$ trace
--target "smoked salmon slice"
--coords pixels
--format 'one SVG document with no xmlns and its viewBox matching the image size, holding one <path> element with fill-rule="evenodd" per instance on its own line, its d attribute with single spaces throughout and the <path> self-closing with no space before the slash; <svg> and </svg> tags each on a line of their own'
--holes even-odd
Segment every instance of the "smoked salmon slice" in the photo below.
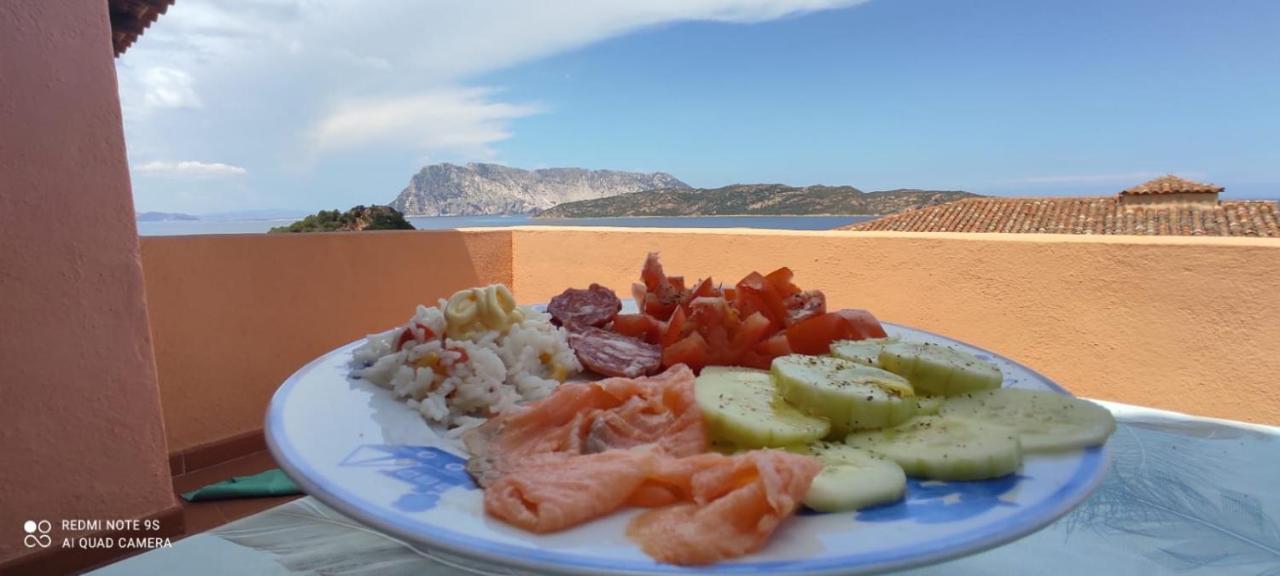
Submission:
<svg viewBox="0 0 1280 576">
<path fill-rule="evenodd" d="M 760 548 L 783 521 L 796 510 L 822 465 L 811 457 L 773 450 L 758 450 L 733 456 L 714 454 L 682 459 L 694 461 L 686 465 L 678 465 L 672 470 L 691 473 L 680 486 L 691 490 L 693 500 L 648 511 L 633 519 L 628 527 L 628 536 L 638 543 L 645 552 L 657 561 L 683 565 L 703 565 L 749 553 Z"/>
<path fill-rule="evenodd" d="M 598 381 L 561 384 L 552 395 L 519 411 L 502 415 L 467 433 L 462 440 L 470 454 L 468 469 L 479 485 L 486 487 L 518 465 L 522 457 L 544 453 L 586 454 L 651 445 L 660 453 L 678 457 L 706 452 L 708 439 L 694 396 L 694 375 L 686 366 L 677 366 L 655 376 L 638 378 L 610 378 Z"/>
<path fill-rule="evenodd" d="M 515 472 L 501 477 L 486 488 L 484 498 L 486 512 L 511 524 L 536 533 L 554 532 L 611 513 L 623 505 L 631 493 L 642 484 L 654 466 L 657 457 L 651 450 L 614 450 L 593 454 L 569 456 L 558 454 L 542 454 L 526 458 Z"/>
<path fill-rule="evenodd" d="M 781 522 L 794 512 L 822 465 L 812 457 L 771 450 L 759 450 L 731 456 L 707 452 L 708 440 L 700 410 L 694 400 L 692 370 L 681 364 L 648 378 L 612 378 L 596 382 L 563 384 L 552 395 L 520 411 L 498 416 L 463 437 L 472 454 L 467 469 L 485 490 L 484 503 L 487 514 L 537 534 L 558 531 L 611 513 L 624 506 L 655 507 L 634 519 L 627 532 L 649 555 L 662 562 L 696 565 L 745 554 L 762 546 Z"/>
</svg>

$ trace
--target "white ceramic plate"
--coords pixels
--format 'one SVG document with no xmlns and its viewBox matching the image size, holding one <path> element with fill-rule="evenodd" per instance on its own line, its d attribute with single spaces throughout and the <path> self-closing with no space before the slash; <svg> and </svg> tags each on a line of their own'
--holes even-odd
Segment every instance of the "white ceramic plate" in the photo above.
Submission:
<svg viewBox="0 0 1280 576">
<path fill-rule="evenodd" d="M 625 525 L 637 511 L 625 511 L 560 533 L 537 536 L 489 518 L 483 512 L 481 492 L 464 472 L 466 454 L 427 425 L 420 415 L 385 390 L 348 375 L 354 342 L 320 357 L 297 371 L 283 384 L 272 399 L 266 421 L 266 437 L 277 462 L 308 494 L 368 525 L 436 551 L 508 573 L 524 569 L 541 573 L 582 574 L 635 574 L 676 573 L 859 574 L 933 563 L 994 547 L 1041 529 L 1084 500 L 1101 481 L 1110 460 L 1106 447 L 1055 455 L 1028 455 L 1019 474 L 991 481 L 950 483 L 910 480 L 904 502 L 855 512 L 830 514 L 802 513 L 785 523 L 761 551 L 735 560 L 693 569 L 656 563 L 625 538 Z M 999 355 L 927 332 L 886 324 L 890 336 L 955 345 L 998 363 L 1005 376 L 1005 386 L 1068 393 L 1042 375 Z"/>
</svg>

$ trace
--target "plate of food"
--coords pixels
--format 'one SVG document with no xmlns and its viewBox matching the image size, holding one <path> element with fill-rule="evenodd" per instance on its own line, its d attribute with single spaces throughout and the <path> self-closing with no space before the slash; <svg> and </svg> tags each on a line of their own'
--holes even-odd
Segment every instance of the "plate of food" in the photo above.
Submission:
<svg viewBox="0 0 1280 576">
<path fill-rule="evenodd" d="M 1108 410 L 1073 397 L 1046 377 L 998 354 L 929 332 L 881 322 L 864 309 L 829 310 L 823 292 L 798 288 L 789 268 L 748 275 L 734 285 L 667 275 L 655 254 L 646 259 L 626 305 L 605 286 L 570 287 L 545 305 L 522 305 L 500 284 L 461 291 L 433 306 L 421 305 L 406 323 L 336 349 L 304 366 L 281 385 L 267 410 L 266 437 L 277 462 L 308 494 L 377 529 L 478 569 L 505 573 L 616 574 L 704 573 L 861 574 L 934 563 L 995 547 L 1040 529 L 1082 502 L 1100 482 L 1109 464 L 1106 440 L 1115 427 Z"/>
</svg>

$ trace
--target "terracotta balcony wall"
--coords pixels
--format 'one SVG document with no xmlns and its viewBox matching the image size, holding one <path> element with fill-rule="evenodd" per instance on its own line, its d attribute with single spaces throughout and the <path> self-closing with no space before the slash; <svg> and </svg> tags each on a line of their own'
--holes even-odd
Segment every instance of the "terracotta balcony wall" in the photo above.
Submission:
<svg viewBox="0 0 1280 576">
<path fill-rule="evenodd" d="M 495 283 L 513 284 L 510 231 L 371 232 L 294 235 L 235 235 L 143 238 L 143 266 L 170 454 L 176 454 L 261 430 L 268 400 L 283 380 L 317 355 L 369 333 L 384 330 L 407 320 L 418 303 L 434 304 L 434 299 L 466 287 Z"/>
<path fill-rule="evenodd" d="M 569 286 L 601 282 L 626 296 L 647 251 L 659 251 L 669 272 L 733 281 L 752 270 L 791 265 L 801 286 L 824 289 L 833 307 L 867 307 L 884 320 L 915 326 L 968 341 L 1028 364 L 1081 395 L 1203 415 L 1272 424 L 1280 421 L 1280 398 L 1273 393 L 1275 374 L 1280 373 L 1280 309 L 1274 296 L 1280 293 L 1280 242 L 1267 239 L 1096 237 L 1079 236 L 565 228 L 293 235 L 262 235 L 143 238 L 142 253 L 169 448 L 172 454 L 259 430 L 268 397 L 285 377 L 310 359 L 359 336 L 406 320 L 416 303 L 429 303 L 467 285 L 507 282 L 522 302 L 542 302 Z"/>
</svg>

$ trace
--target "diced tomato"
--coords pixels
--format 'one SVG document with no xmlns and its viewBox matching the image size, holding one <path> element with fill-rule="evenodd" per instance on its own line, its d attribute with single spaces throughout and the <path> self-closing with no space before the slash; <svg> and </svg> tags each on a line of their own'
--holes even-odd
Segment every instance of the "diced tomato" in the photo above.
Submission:
<svg viewBox="0 0 1280 576">
<path fill-rule="evenodd" d="M 617 315 L 612 327 L 615 332 L 661 345 L 665 367 L 684 362 L 696 371 L 707 365 L 737 365 L 767 369 L 774 358 L 794 353 L 827 354 L 833 340 L 884 337 L 884 330 L 873 316 L 862 309 L 827 312 L 825 295 L 819 290 L 803 291 L 793 281 L 793 271 L 785 266 L 765 275 L 753 271 L 732 287 L 717 286 L 710 277 L 700 280 L 691 288 L 686 288 L 684 276 L 667 276 L 654 252 L 646 260 L 641 276 L 643 283 L 633 284 L 633 293 L 641 313 Z"/>
<path fill-rule="evenodd" d="M 662 341 L 662 323 L 647 314 L 619 314 L 613 317 L 613 331 L 623 335 L 642 340 L 651 344 L 656 344 Z"/>
<path fill-rule="evenodd" d="M 707 365 L 708 353 L 708 344 L 699 333 L 694 332 L 664 349 L 662 355 L 662 365 L 667 366 L 683 363 L 687 365 L 696 372 Z"/>
<path fill-rule="evenodd" d="M 437 335 L 426 325 L 420 322 L 415 321 L 411 327 L 406 327 L 399 336 L 396 343 L 395 348 L 398 352 L 410 343 L 421 343 L 436 338 Z"/>
<path fill-rule="evenodd" d="M 692 331 L 700 334 L 707 343 L 708 351 L 708 364 L 724 364 L 733 361 L 729 356 L 729 346 L 730 330 L 736 327 L 736 317 L 732 318 L 735 322 L 731 322 L 729 304 L 721 297 L 702 297 L 693 299 L 688 305 L 689 313 L 688 321 Z"/>
<path fill-rule="evenodd" d="M 848 330 L 848 321 L 839 314 L 831 313 L 809 318 L 791 326 L 786 331 L 787 340 L 793 353 L 814 355 L 825 354 L 830 351 L 830 343 L 835 340 L 844 338 Z"/>
<path fill-rule="evenodd" d="M 724 298 L 720 297 L 708 296 L 710 297 L 702 297 L 691 300 L 688 307 L 691 315 L 691 319 L 705 323 L 718 323 L 727 316 L 729 307 L 728 303 Z"/>
<path fill-rule="evenodd" d="M 709 277 L 702 280 L 692 291 L 688 297 L 690 300 L 702 297 L 723 296 L 715 287 L 711 278 Z"/>
<path fill-rule="evenodd" d="M 773 357 L 759 353 L 753 350 L 747 350 L 737 360 L 736 365 L 751 368 L 762 370 L 770 370 Z"/>
<path fill-rule="evenodd" d="M 428 326 L 420 322 L 415 322 L 415 326 L 423 333 L 424 341 L 434 339 L 437 335 Z"/>
<path fill-rule="evenodd" d="M 647 313 L 652 314 L 660 320 L 664 320 L 668 318 L 676 305 L 682 302 L 685 293 L 683 277 L 667 277 L 658 258 L 658 253 L 649 253 L 641 274 L 647 293 L 642 309 Z M 652 299 L 657 304 L 649 304 Z"/>
<path fill-rule="evenodd" d="M 754 352 L 770 359 L 787 355 L 792 353 L 786 333 L 777 333 L 762 341 L 754 347 Z"/>
<path fill-rule="evenodd" d="M 645 297 L 643 312 L 654 317 L 657 320 L 664 321 L 670 318 L 674 310 L 678 308 L 678 302 L 663 302 L 655 293 L 648 293 Z"/>
<path fill-rule="evenodd" d="M 642 312 L 645 310 L 647 291 L 645 284 L 641 283 L 633 283 L 632 288 L 632 295 L 638 309 Z"/>
<path fill-rule="evenodd" d="M 824 354 L 828 352 L 832 341 L 845 339 L 856 340 L 871 338 L 881 338 L 887 336 L 882 326 L 870 313 L 864 310 L 842 310 L 811 317 L 793 325 L 786 330 L 787 339 L 793 352 L 804 354 Z"/>
<path fill-rule="evenodd" d="M 735 305 L 743 315 L 749 315 L 758 311 L 764 314 L 771 322 L 775 329 L 780 329 L 785 326 L 785 321 L 788 315 L 781 296 L 769 281 L 757 272 L 753 272 L 736 284 Z"/>
<path fill-rule="evenodd" d="M 411 329 L 406 327 L 401 333 L 398 338 L 395 346 L 395 350 L 398 351 L 402 350 L 404 346 L 410 342 L 416 342 L 416 339 Z"/>
<path fill-rule="evenodd" d="M 869 311 L 860 309 L 843 309 L 834 313 L 844 318 L 848 324 L 847 332 L 843 339 L 849 339 L 856 340 L 872 338 L 883 338 L 888 335 L 879 321 Z"/>
<path fill-rule="evenodd" d="M 686 326 L 687 315 L 683 308 L 677 308 L 669 320 L 665 323 L 665 327 L 661 339 L 661 345 L 663 348 L 670 346 L 684 337 L 684 330 Z"/>
<path fill-rule="evenodd" d="M 754 292 L 744 291 L 740 289 L 735 291 L 735 296 L 732 301 L 735 308 L 742 314 L 748 316 L 758 312 L 769 318 L 769 312 L 762 299 Z"/>
<path fill-rule="evenodd" d="M 773 287 L 776 292 L 782 297 L 786 297 L 801 291 L 796 285 L 792 283 L 793 274 L 792 270 L 787 267 L 782 267 L 768 274 L 765 278 Z"/>
<path fill-rule="evenodd" d="M 733 337 L 731 345 L 732 356 L 741 363 L 744 356 L 752 352 L 756 345 L 762 342 L 769 333 L 770 324 L 767 318 L 762 314 L 757 312 L 742 320 L 738 325 Z"/>
<path fill-rule="evenodd" d="M 641 275 L 644 285 L 648 292 L 657 292 L 660 287 L 666 285 L 666 276 L 664 272 L 657 253 L 649 253 L 646 259 Z"/>
<path fill-rule="evenodd" d="M 811 317 L 826 314 L 826 305 L 825 296 L 820 290 L 807 291 L 797 292 L 787 297 L 784 301 L 788 314 L 786 325 L 789 326 Z"/>
</svg>

